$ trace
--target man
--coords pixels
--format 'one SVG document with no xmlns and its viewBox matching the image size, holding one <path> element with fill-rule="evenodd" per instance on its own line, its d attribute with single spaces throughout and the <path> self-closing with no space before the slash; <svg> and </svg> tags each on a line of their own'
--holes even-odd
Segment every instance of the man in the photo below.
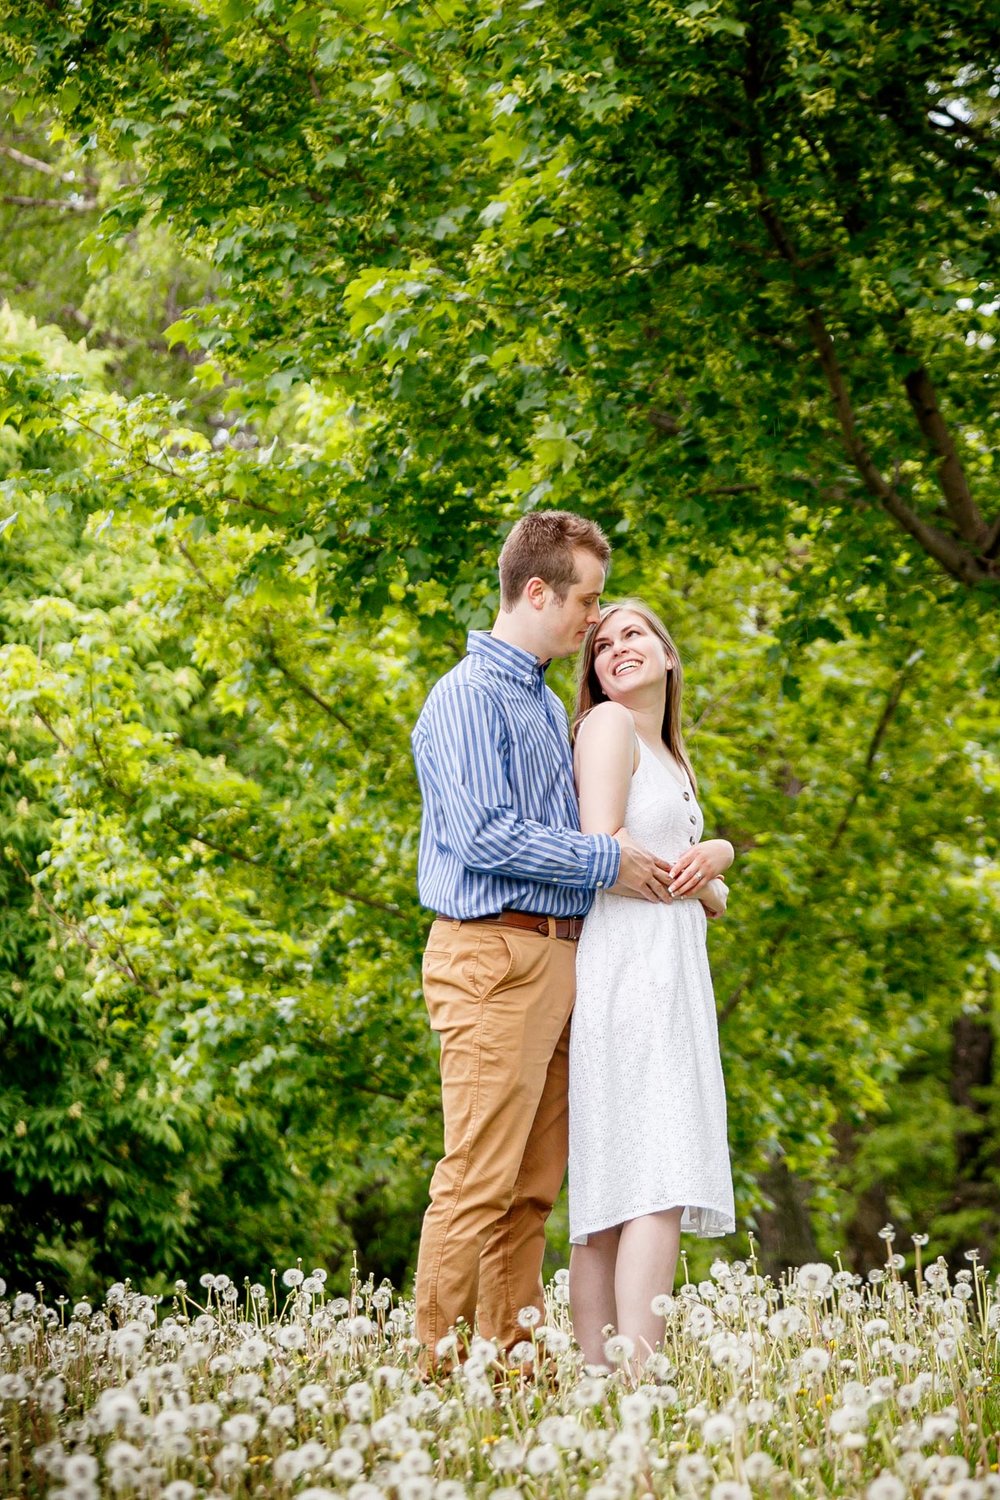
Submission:
<svg viewBox="0 0 1000 1500">
<path fill-rule="evenodd" d="M 506 1349 L 523 1337 L 517 1313 L 528 1305 L 544 1308 L 541 1278 L 545 1225 L 564 1175 L 567 1151 L 568 1034 L 575 987 L 575 943 L 596 889 L 603 887 L 648 900 L 667 899 L 668 866 L 624 835 L 580 834 L 565 709 L 543 679 L 550 659 L 575 654 L 589 626 L 597 621 L 611 547 L 595 523 L 565 512 L 527 514 L 512 530 L 500 555 L 501 611 L 491 633 L 470 631 L 467 656 L 432 688 L 413 733 L 413 749 L 424 803 L 418 874 L 421 901 L 438 914 L 429 934 L 423 965 L 424 990 L 432 1027 L 440 1033 L 445 1152 L 434 1173 L 422 1232 L 416 1279 L 416 1332 L 432 1365 L 441 1341 L 461 1321 L 470 1335 L 478 1306 L 480 1332 Z"/>
</svg>

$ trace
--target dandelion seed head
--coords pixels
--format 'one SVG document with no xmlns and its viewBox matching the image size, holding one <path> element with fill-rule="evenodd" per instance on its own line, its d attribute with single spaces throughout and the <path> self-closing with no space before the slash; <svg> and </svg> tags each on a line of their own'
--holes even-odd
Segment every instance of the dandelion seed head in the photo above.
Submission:
<svg viewBox="0 0 1000 1500">
<path fill-rule="evenodd" d="M 884 1471 L 870 1483 L 865 1493 L 867 1500 L 906 1500 L 906 1485 L 895 1475 Z"/>
<path fill-rule="evenodd" d="M 677 1483 L 683 1490 L 692 1490 L 700 1488 L 708 1479 L 712 1471 L 707 1459 L 700 1452 L 679 1457 L 675 1469 L 675 1475 Z"/>
<path fill-rule="evenodd" d="M 744 1472 L 747 1479 L 751 1484 L 763 1484 L 770 1480 L 774 1474 L 776 1466 L 773 1459 L 767 1452 L 756 1451 L 747 1455 L 744 1461 Z"/>
<path fill-rule="evenodd" d="M 434 1500 L 465 1500 L 467 1493 L 465 1485 L 456 1480 L 442 1480 L 436 1484 L 434 1492 Z"/>
<path fill-rule="evenodd" d="M 197 1493 L 196 1487 L 189 1481 L 182 1479 L 176 1479 L 166 1484 L 161 1492 L 161 1500 L 195 1500 Z"/>
<path fill-rule="evenodd" d="M 186 1411 L 171 1407 L 167 1407 L 156 1413 L 152 1420 L 153 1430 L 156 1437 L 162 1439 L 186 1432 L 189 1418 Z M 250 1419 L 253 1423 L 255 1430 L 257 1425 L 254 1419 Z"/>
<path fill-rule="evenodd" d="M 636 1425 L 646 1422 L 652 1414 L 653 1405 L 649 1392 L 640 1390 L 624 1394 L 621 1400 L 619 1409 L 622 1422 L 627 1425 Z"/>
<path fill-rule="evenodd" d="M 624 1364 L 632 1358 L 635 1352 L 634 1341 L 626 1335 L 620 1334 L 613 1334 L 604 1342 L 604 1354 L 609 1363 L 613 1365 Z"/>
<path fill-rule="evenodd" d="M 222 1422 L 220 1430 L 223 1437 L 231 1442 L 241 1444 L 249 1444 L 257 1434 L 259 1425 L 256 1417 L 248 1413 L 240 1413 Z"/>
<path fill-rule="evenodd" d="M 488 1451 L 488 1460 L 492 1468 L 499 1473 L 507 1473 L 515 1471 L 521 1468 L 524 1456 L 520 1445 L 510 1438 L 500 1438 L 495 1444 L 491 1445 Z"/>
<path fill-rule="evenodd" d="M 825 1296 L 831 1288 L 834 1272 L 828 1264 L 820 1263 L 805 1263 L 796 1270 L 795 1285 L 799 1291 L 811 1296 Z"/>
<path fill-rule="evenodd" d="M 209 1432 L 218 1428 L 222 1418 L 222 1413 L 218 1404 L 211 1401 L 191 1404 L 187 1411 L 187 1422 L 192 1431 Z"/>
<path fill-rule="evenodd" d="M 773 1419 L 775 1409 L 774 1403 L 765 1398 L 755 1397 L 748 1402 L 746 1408 L 746 1418 L 751 1425 L 758 1426 L 766 1425 Z"/>
<path fill-rule="evenodd" d="M 773 1337 L 787 1339 L 795 1336 L 804 1330 L 807 1325 L 806 1316 L 798 1306 L 789 1306 L 772 1313 L 767 1320 L 767 1328 Z"/>
<path fill-rule="evenodd" d="M 220 1481 L 240 1473 L 247 1465 L 247 1451 L 241 1444 L 234 1442 L 229 1442 L 222 1445 L 217 1451 L 212 1460 L 212 1467 Z"/>
<path fill-rule="evenodd" d="M 434 1484 L 425 1474 L 404 1474 L 396 1479 L 396 1489 L 399 1500 L 432 1500 L 434 1492 Z"/>
<path fill-rule="evenodd" d="M 731 1442 L 735 1435 L 736 1429 L 735 1423 L 727 1413 L 715 1413 L 706 1417 L 701 1428 L 703 1440 L 709 1446 L 717 1446 Z"/>
<path fill-rule="evenodd" d="M 540 1443 L 531 1448 L 526 1455 L 525 1464 L 526 1471 L 534 1477 L 538 1478 L 557 1472 L 561 1466 L 558 1451 L 552 1444 Z"/>
<path fill-rule="evenodd" d="M 276 1342 L 280 1348 L 287 1352 L 293 1352 L 302 1350 L 308 1341 L 306 1331 L 298 1324 L 293 1323 L 279 1327 L 274 1336 Z"/>
<path fill-rule="evenodd" d="M 685 1326 L 691 1337 L 697 1340 L 706 1338 L 715 1327 L 716 1319 L 712 1309 L 699 1302 L 688 1306 L 685 1313 Z"/>
<path fill-rule="evenodd" d="M 921 1443 L 925 1446 L 948 1440 L 954 1437 L 958 1429 L 958 1424 L 954 1415 L 946 1410 L 931 1414 L 925 1417 L 921 1426 Z"/>
</svg>

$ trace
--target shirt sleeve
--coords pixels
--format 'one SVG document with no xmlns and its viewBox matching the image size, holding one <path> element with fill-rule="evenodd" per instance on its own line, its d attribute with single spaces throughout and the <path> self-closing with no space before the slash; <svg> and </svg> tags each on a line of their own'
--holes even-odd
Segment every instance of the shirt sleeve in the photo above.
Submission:
<svg viewBox="0 0 1000 1500">
<path fill-rule="evenodd" d="M 426 705 L 421 718 L 423 754 L 418 747 L 418 769 L 430 784 L 451 853 L 468 869 L 484 873 L 496 873 L 589 890 L 612 885 L 617 880 L 621 856 L 620 846 L 610 834 L 585 835 L 570 827 L 553 827 L 520 817 L 516 811 L 505 752 L 506 726 L 488 695 L 465 685 L 440 694 Z"/>
</svg>

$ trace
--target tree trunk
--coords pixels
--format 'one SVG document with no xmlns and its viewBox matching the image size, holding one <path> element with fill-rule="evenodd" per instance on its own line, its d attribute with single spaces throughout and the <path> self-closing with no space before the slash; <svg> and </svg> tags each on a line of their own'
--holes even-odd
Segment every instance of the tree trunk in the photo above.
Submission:
<svg viewBox="0 0 1000 1500">
<path fill-rule="evenodd" d="M 820 1256 L 808 1209 L 810 1184 L 792 1174 L 783 1159 L 776 1162 L 759 1180 L 767 1202 L 771 1205 L 760 1212 L 759 1233 L 762 1269 L 777 1283 L 789 1268 L 819 1260 Z"/>
<path fill-rule="evenodd" d="M 891 1219 L 887 1184 L 879 1179 L 870 1183 L 858 1192 L 851 1215 L 844 1226 L 847 1261 L 852 1270 L 863 1275 L 870 1269 L 883 1266 L 886 1260 L 888 1247 L 879 1237 L 879 1232 Z M 849 1123 L 839 1122 L 835 1130 L 839 1161 L 842 1170 L 852 1173 L 857 1150 L 856 1132 Z"/>
<path fill-rule="evenodd" d="M 998 1142 L 989 1129 L 990 1104 L 982 1093 L 992 1085 L 995 1042 L 992 1026 L 982 1013 L 963 1013 L 955 1019 L 952 1029 L 952 1052 L 949 1091 L 953 1103 L 968 1112 L 955 1133 L 956 1179 L 954 1192 L 943 1207 L 951 1214 L 977 1210 L 981 1217 L 981 1226 L 975 1237 L 976 1243 L 961 1248 L 976 1248 L 987 1265 L 991 1262 L 1000 1229 L 1000 1187 L 998 1183 Z"/>
</svg>

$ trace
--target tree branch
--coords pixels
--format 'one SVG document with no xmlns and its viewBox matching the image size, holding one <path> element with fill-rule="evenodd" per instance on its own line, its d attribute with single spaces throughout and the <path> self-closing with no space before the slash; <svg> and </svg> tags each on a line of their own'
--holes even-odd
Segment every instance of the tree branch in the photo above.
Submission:
<svg viewBox="0 0 1000 1500">
<path fill-rule="evenodd" d="M 948 511 L 960 536 L 977 549 L 981 549 L 988 536 L 988 528 L 972 497 L 964 470 L 949 429 L 940 410 L 932 381 L 926 367 L 922 365 L 906 374 L 904 384 L 919 426 L 928 442 L 941 461 L 938 471 L 938 477 Z"/>
<path fill-rule="evenodd" d="M 51 918 L 77 942 L 84 946 L 91 952 L 107 959 L 113 968 L 155 998 L 161 998 L 157 987 L 138 973 L 129 960 L 121 944 L 112 939 L 116 951 L 124 956 L 120 959 L 108 955 L 103 947 L 92 939 L 83 927 L 65 916 L 52 905 L 18 856 L 9 850 L 6 856 L 19 871 Z"/>
<path fill-rule="evenodd" d="M 846 380 L 823 316 L 815 305 L 804 308 L 804 318 L 820 361 L 841 430 L 843 446 L 861 476 L 867 490 L 908 534 L 955 579 L 967 585 L 974 585 L 994 576 L 995 570 L 981 557 L 970 552 L 958 540 L 923 519 L 884 476 L 869 452 L 859 431 Z M 762 190 L 759 207 L 763 222 L 789 265 L 794 269 L 800 268 L 796 253 Z"/>
<path fill-rule="evenodd" d="M 801 299 L 804 318 L 832 398 L 845 451 L 859 473 L 869 493 L 918 544 L 952 577 L 969 586 L 997 578 L 997 570 L 980 550 L 983 541 L 976 542 L 977 552 L 971 552 L 959 540 L 923 519 L 884 476 L 866 446 L 857 423 L 848 385 L 822 312 L 808 289 L 798 282 L 804 265 L 767 191 L 764 151 L 760 141 L 751 131 L 748 143 L 750 175 L 756 190 L 756 209 L 774 246 L 790 268 L 792 280 Z M 955 501 L 961 511 L 960 489 L 952 466 L 947 470 Z M 744 80 L 751 106 L 755 97 L 749 80 Z M 950 452 L 950 436 L 944 429 Z"/>
<path fill-rule="evenodd" d="M 59 168 L 48 162 L 33 156 L 5 143 L 0 143 L 0 154 L 5 156 L 24 167 L 53 177 L 60 182 L 68 184 L 80 184 L 93 189 L 99 185 L 95 178 L 62 172 Z"/>
<path fill-rule="evenodd" d="M 709 701 L 694 722 L 688 734 L 693 737 L 706 721 L 724 704 L 746 685 L 754 677 L 754 672 L 747 672 L 729 687 Z"/>
<path fill-rule="evenodd" d="M 319 707 L 326 714 L 332 718 L 353 738 L 353 728 L 345 718 L 305 680 L 300 677 L 281 659 L 272 642 L 266 653 L 266 658 L 286 679 L 290 684 Z"/>
<path fill-rule="evenodd" d="M 39 720 L 50 735 L 64 751 L 68 751 L 69 747 L 43 713 L 35 706 L 34 711 L 35 717 Z"/>
<path fill-rule="evenodd" d="M 92 212 L 99 206 L 96 199 L 80 199 L 76 201 L 70 198 L 41 198 L 18 194 L 4 194 L 0 202 L 14 206 L 75 212 Z"/>
</svg>

